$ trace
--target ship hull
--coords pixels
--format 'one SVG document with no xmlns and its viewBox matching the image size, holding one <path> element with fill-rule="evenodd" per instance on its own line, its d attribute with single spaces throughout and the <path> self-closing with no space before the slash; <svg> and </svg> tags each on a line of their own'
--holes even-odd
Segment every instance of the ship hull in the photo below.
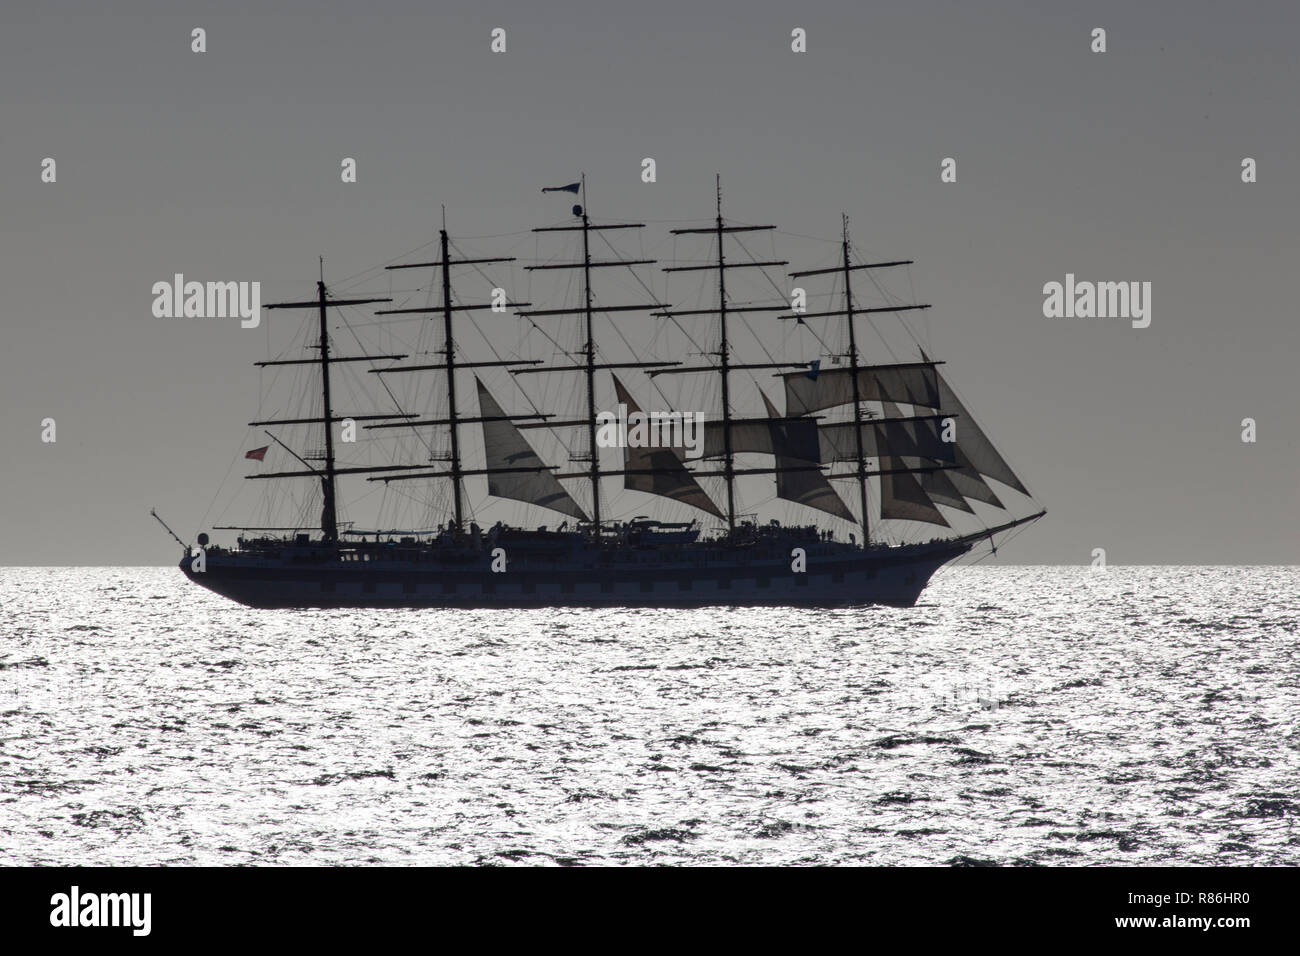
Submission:
<svg viewBox="0 0 1300 956">
<path fill-rule="evenodd" d="M 662 555 L 622 556 L 617 561 L 533 560 L 516 562 L 501 573 L 490 571 L 488 559 L 455 565 L 384 559 L 361 563 L 324 559 L 295 561 L 292 555 L 270 557 L 234 552 L 206 555 L 204 571 L 195 570 L 191 556 L 181 560 L 181 569 L 191 581 L 243 605 L 260 608 L 472 608 L 607 607 L 692 608 L 711 606 L 771 606 L 848 607 L 868 605 L 913 606 L 937 568 L 971 550 L 968 542 L 948 541 L 894 548 L 825 550 L 808 547 L 806 570 L 797 573 L 789 556 L 776 560 L 734 553 L 712 561 L 705 554 L 667 561 Z"/>
</svg>

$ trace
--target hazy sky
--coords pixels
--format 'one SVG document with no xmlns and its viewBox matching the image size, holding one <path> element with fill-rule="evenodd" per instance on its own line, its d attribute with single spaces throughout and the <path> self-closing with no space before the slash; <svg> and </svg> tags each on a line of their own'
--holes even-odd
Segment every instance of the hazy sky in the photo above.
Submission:
<svg viewBox="0 0 1300 956">
<path fill-rule="evenodd" d="M 1300 384 L 1296 292 L 1300 167 L 1294 3 L 677 2 L 56 4 L 9 1 L 0 13 L 0 434 L 4 456 L 0 564 L 164 564 L 179 554 L 147 515 L 154 505 L 188 538 L 197 529 L 258 409 L 253 362 L 265 357 L 267 337 L 228 321 L 154 319 L 150 286 L 181 271 L 196 279 L 260 279 L 264 301 L 310 294 L 320 253 L 331 275 L 348 276 L 430 240 L 445 202 L 455 230 L 487 237 L 557 220 L 556 198 L 538 192 L 586 170 L 598 216 L 659 221 L 709 216 L 715 171 L 723 174 L 729 212 L 740 221 L 777 223 L 790 233 L 833 237 L 847 211 L 863 254 L 913 258 L 917 299 L 934 304 L 927 329 L 963 396 L 1051 514 L 999 555 L 1006 562 L 1086 563 L 1103 546 L 1111 563 L 1294 563 L 1300 555 Z M 1066 277 L 1152 282 L 1152 325 L 1142 330 L 1116 319 L 1044 319 L 1042 286 Z M 341 158 L 358 159 L 358 183 L 340 183 Z M 658 183 L 640 182 L 640 160 L 657 159 Z M 1090 30 L 1106 28 L 1108 52 L 1090 53 Z M 491 28 L 507 30 L 507 53 L 489 52 Z M 808 53 L 790 52 L 792 28 L 807 29 Z M 208 52 L 191 53 L 191 28 L 206 28 Z M 942 158 L 957 159 L 957 183 L 940 183 Z M 1240 182 L 1245 156 L 1258 161 L 1258 183 Z M 40 442 L 44 417 L 57 419 L 57 443 Z M 1258 421 L 1258 442 L 1240 441 L 1244 417 Z M 43 158 L 56 158 L 57 183 L 41 182 Z"/>
</svg>

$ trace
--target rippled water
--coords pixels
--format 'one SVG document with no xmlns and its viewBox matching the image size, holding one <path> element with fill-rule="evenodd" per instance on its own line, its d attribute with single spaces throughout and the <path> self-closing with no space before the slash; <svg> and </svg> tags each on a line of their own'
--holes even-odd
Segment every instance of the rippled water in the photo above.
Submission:
<svg viewBox="0 0 1300 956">
<path fill-rule="evenodd" d="M 251 611 L 187 584 L 175 569 L 0 569 L 0 861 L 6 864 L 683 863 L 1289 864 L 1300 860 L 1300 661 L 1300 568 L 980 568 L 943 571 L 914 610 L 483 611 Z"/>
</svg>

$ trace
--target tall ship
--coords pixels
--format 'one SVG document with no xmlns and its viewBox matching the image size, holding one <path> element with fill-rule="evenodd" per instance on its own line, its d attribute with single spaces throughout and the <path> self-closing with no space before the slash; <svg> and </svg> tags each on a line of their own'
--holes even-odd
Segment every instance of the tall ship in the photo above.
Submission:
<svg viewBox="0 0 1300 956">
<path fill-rule="evenodd" d="M 514 240 L 533 243 L 533 258 L 485 254 L 440 229 L 434 258 L 378 266 L 372 275 L 389 277 L 390 295 L 326 286 L 323 263 L 315 297 L 262 307 L 299 313 L 303 321 L 295 345 L 257 365 L 288 396 L 255 419 L 247 487 L 262 487 L 260 520 L 212 529 L 238 533 L 233 545 L 213 544 L 205 532 L 186 548 L 179 567 L 191 582 L 245 605 L 262 608 L 381 607 L 490 607 L 913 606 L 937 570 L 1045 514 L 953 390 L 943 363 L 931 357 L 908 321 L 930 306 L 896 298 L 885 284 L 912 260 L 863 261 L 851 242 L 847 216 L 816 267 L 790 271 L 788 261 L 753 250 L 780 238 L 775 227 L 724 220 L 720 183 L 713 217 L 668 230 L 658 241 L 673 253 L 666 266 L 644 254 L 644 223 L 592 221 L 584 180 L 543 192 L 571 192 L 571 215 Z M 620 252 L 622 238 L 642 240 L 639 257 Z"/>
</svg>

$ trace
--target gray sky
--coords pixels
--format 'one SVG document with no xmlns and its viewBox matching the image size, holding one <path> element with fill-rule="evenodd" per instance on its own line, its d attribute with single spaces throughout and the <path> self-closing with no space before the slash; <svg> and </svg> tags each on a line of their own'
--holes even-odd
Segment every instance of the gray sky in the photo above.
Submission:
<svg viewBox="0 0 1300 956">
<path fill-rule="evenodd" d="M 1000 4 L 914 2 L 399 3 L 41 4 L 13 1 L 0 11 L 0 311 L 0 433 L 5 453 L 0 564 L 165 564 L 177 550 L 147 516 L 154 505 L 187 537 L 197 528 L 258 409 L 254 361 L 266 357 L 267 335 L 228 321 L 153 318 L 151 284 L 172 277 L 261 280 L 264 302 L 309 293 L 321 253 L 331 276 L 347 276 L 429 241 L 446 202 L 453 234 L 502 235 L 560 219 L 556 199 L 538 191 L 587 171 L 596 218 L 675 220 L 710 216 L 714 173 L 722 172 L 728 213 L 739 221 L 776 223 L 791 233 L 834 238 L 844 210 L 864 255 L 914 258 L 916 298 L 933 304 L 927 334 L 973 412 L 1051 513 L 1000 555 L 1007 562 L 1085 563 L 1102 546 L 1111 563 L 1294 563 L 1300 553 L 1295 290 L 1300 134 L 1294 121 L 1294 3 Z M 1082 279 L 1151 281 L 1154 318 L 1144 331 L 1115 319 L 1044 319 L 1042 285 L 1070 272 Z M 489 53 L 489 30 L 507 29 L 508 53 Z M 1090 29 L 1108 29 L 1108 53 L 1090 53 Z M 340 183 L 342 157 L 358 159 L 358 183 Z M 1258 183 L 1239 181 L 1243 156 L 1258 160 Z M 658 183 L 640 183 L 643 156 L 657 159 Z M 808 53 L 790 53 L 792 28 L 808 30 Z M 207 29 L 208 53 L 190 52 L 192 27 Z M 957 159 L 958 182 L 939 182 L 942 158 Z M 42 444 L 40 420 L 57 419 L 58 443 Z M 1241 443 L 1242 418 L 1258 420 L 1258 443 Z M 56 158 L 58 183 L 41 183 L 41 159 Z"/>
</svg>

